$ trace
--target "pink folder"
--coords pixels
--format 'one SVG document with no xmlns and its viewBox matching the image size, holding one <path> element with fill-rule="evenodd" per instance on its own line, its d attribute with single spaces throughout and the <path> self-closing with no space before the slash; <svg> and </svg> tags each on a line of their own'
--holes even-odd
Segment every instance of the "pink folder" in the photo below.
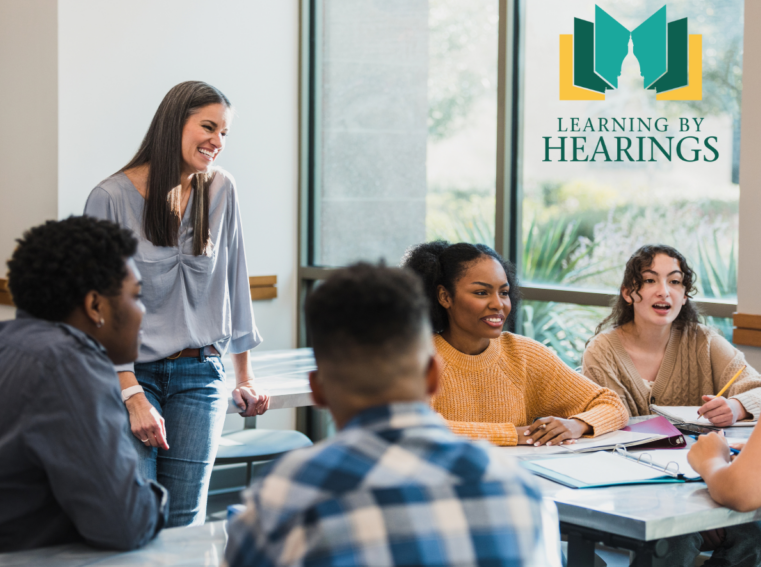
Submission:
<svg viewBox="0 0 761 567">
<path fill-rule="evenodd" d="M 686 442 L 681 432 L 665 418 L 660 415 L 651 419 L 634 424 L 630 426 L 623 427 L 622 430 L 627 431 L 665 435 L 666 438 L 637 446 L 636 449 L 680 449 L 686 447 Z"/>
</svg>

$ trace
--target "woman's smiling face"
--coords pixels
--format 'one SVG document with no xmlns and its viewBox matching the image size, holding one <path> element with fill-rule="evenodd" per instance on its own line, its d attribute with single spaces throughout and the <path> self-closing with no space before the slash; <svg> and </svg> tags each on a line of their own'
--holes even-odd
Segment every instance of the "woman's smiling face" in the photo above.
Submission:
<svg viewBox="0 0 761 567">
<path fill-rule="evenodd" d="M 232 112 L 230 108 L 222 104 L 211 104 L 201 108 L 189 116 L 183 129 L 182 140 L 183 175 L 187 175 L 205 172 L 209 170 L 218 156 L 224 148 L 227 135 L 232 117 Z"/>
<path fill-rule="evenodd" d="M 468 335 L 473 339 L 492 339 L 500 336 L 505 322 L 511 310 L 511 304 L 509 296 L 510 286 L 505 271 L 500 262 L 488 256 L 483 256 L 469 264 L 455 285 L 454 296 L 450 295 L 444 287 L 440 286 L 438 292 L 439 302 L 447 309 L 449 324 L 449 332 Z"/>
<path fill-rule="evenodd" d="M 634 324 L 670 325 L 676 319 L 687 299 L 685 287 L 683 282 L 684 276 L 678 260 L 665 254 L 657 254 L 654 258 L 652 264 L 642 271 L 643 284 L 638 292 L 632 293 L 622 288 L 622 295 L 628 303 L 634 303 Z"/>
</svg>

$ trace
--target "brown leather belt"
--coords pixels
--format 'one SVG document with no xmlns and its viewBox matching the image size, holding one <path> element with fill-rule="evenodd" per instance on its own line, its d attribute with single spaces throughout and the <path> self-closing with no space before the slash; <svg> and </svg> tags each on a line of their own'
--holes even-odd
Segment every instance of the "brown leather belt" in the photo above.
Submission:
<svg viewBox="0 0 761 567">
<path fill-rule="evenodd" d="M 188 348 L 167 357 L 170 360 L 174 360 L 179 358 L 190 357 L 199 357 L 202 349 L 200 348 Z M 220 356 L 219 352 L 216 349 L 212 344 L 208 346 L 202 348 L 205 349 L 205 356 Z"/>
</svg>

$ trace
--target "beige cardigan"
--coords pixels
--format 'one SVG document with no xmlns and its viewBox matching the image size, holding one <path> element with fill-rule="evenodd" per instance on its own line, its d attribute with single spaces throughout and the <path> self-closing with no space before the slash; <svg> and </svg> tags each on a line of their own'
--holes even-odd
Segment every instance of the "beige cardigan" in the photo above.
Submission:
<svg viewBox="0 0 761 567">
<path fill-rule="evenodd" d="M 669 406 L 699 406 L 703 404 L 701 395 L 715 395 L 746 362 L 743 354 L 713 329 L 703 325 L 697 325 L 690 329 L 678 330 L 673 326 L 663 361 L 655 380 L 650 389 L 645 385 L 632 360 L 624 348 L 616 329 L 609 329 L 592 338 L 584 354 L 582 373 L 601 386 L 611 389 L 618 394 L 632 416 L 650 415 L 649 404 Z M 761 376 L 753 367 L 748 366 L 730 388 L 726 396 L 738 399 L 754 419 L 758 419 L 761 409 Z"/>
</svg>

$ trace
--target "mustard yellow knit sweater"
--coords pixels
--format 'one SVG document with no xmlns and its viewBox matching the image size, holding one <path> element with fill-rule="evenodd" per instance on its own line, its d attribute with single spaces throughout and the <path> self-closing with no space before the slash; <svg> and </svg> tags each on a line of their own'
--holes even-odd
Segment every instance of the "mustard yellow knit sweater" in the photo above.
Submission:
<svg viewBox="0 0 761 567">
<path fill-rule="evenodd" d="M 437 350 L 443 361 L 443 370 L 439 389 L 432 402 L 434 409 L 444 417 L 453 432 L 476 439 L 485 439 L 497 445 L 510 446 L 517 444 L 516 426 L 526 426 L 538 417 L 576 418 L 591 426 L 595 436 L 621 428 L 628 422 L 628 412 L 616 394 L 607 388 L 601 388 L 588 379 L 572 370 L 547 348 L 532 339 L 506 332 L 494 339 L 483 353 L 473 356 L 460 353 L 438 334 L 434 339 Z"/>
</svg>

